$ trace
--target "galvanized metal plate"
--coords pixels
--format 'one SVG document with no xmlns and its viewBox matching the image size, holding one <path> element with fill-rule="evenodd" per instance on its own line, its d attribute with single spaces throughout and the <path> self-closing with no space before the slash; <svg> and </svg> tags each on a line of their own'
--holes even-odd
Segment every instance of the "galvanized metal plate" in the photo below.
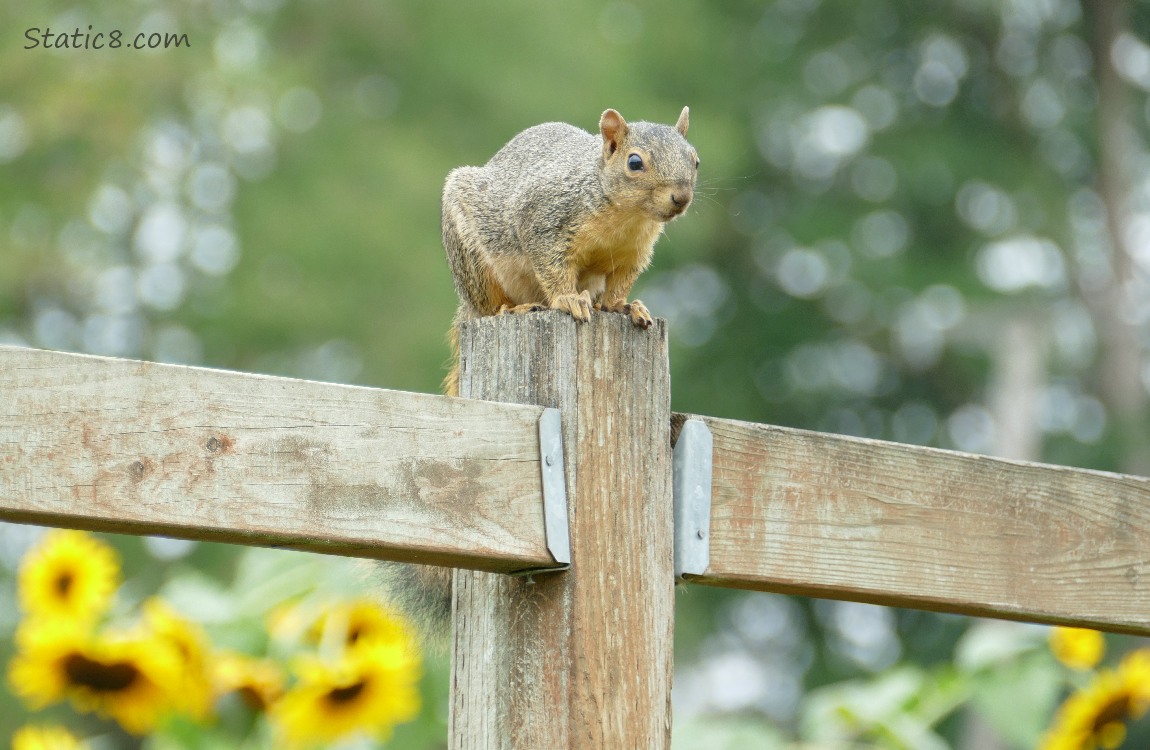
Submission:
<svg viewBox="0 0 1150 750">
<path fill-rule="evenodd" d="M 675 577 L 679 578 L 686 574 L 704 575 L 709 565 L 711 498 L 713 454 L 713 438 L 705 423 L 698 419 L 689 419 L 684 423 L 673 452 L 673 492 L 675 532 L 674 547 Z"/>
<path fill-rule="evenodd" d="M 562 426 L 560 410 L 553 408 L 546 408 L 540 418 L 539 427 L 545 523 L 545 530 L 548 548 L 557 563 L 569 566 L 571 559 L 563 453 Z"/>
</svg>

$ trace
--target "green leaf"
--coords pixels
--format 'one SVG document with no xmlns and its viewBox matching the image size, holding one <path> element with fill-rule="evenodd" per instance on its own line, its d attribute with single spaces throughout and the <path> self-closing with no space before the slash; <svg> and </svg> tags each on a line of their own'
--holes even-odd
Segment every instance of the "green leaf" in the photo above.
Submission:
<svg viewBox="0 0 1150 750">
<path fill-rule="evenodd" d="M 672 735 L 672 750 L 694 750 L 701 747 L 710 750 L 742 750 L 749 747 L 758 750 L 782 750 L 787 746 L 782 734 L 763 720 L 743 717 L 707 716 L 694 718 L 675 723 Z"/>
<path fill-rule="evenodd" d="M 1062 669 L 1053 659 L 1043 653 L 1034 653 L 1015 662 L 1000 664 L 997 668 L 979 673 L 973 701 L 975 708 L 998 733 L 1014 747 L 1021 749 L 1032 748 L 1051 720 L 1062 688 Z"/>
</svg>

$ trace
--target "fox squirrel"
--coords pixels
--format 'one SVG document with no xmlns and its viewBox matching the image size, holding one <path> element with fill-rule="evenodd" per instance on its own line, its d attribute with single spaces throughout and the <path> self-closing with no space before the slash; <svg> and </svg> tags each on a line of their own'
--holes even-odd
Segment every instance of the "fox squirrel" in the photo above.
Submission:
<svg viewBox="0 0 1150 750">
<path fill-rule="evenodd" d="M 638 275 L 650 264 L 654 244 L 666 223 L 681 215 L 692 201 L 699 162 L 697 152 L 686 140 L 690 108 L 684 107 L 674 127 L 644 122 L 627 123 L 615 109 L 605 110 L 599 121 L 600 138 L 566 123 L 545 123 L 520 132 L 482 167 L 460 167 L 448 173 L 442 197 L 442 238 L 460 302 L 450 333 L 454 366 L 443 383 L 447 395 L 458 395 L 458 336 L 461 323 L 483 316 L 558 308 L 579 321 L 589 321 L 592 309 L 627 314 L 636 326 L 646 329 L 653 321 L 643 302 L 626 300 Z"/>
<path fill-rule="evenodd" d="M 482 167 L 462 167 L 449 172 L 442 195 L 442 238 L 460 302 L 450 333 L 454 364 L 443 385 L 447 395 L 459 395 L 459 328 L 462 323 L 484 316 L 552 309 L 565 311 L 578 321 L 589 321 L 592 309 L 627 314 L 636 327 L 647 328 L 653 321 L 642 301 L 626 301 L 635 279 L 650 263 L 653 247 L 665 223 L 683 214 L 692 200 L 699 163 L 696 150 L 686 141 L 689 109 L 684 107 L 674 127 L 644 122 L 627 123 L 617 111 L 608 108 L 600 118 L 600 138 L 564 122 L 536 125 L 518 134 Z M 386 565 L 382 571 L 391 597 L 430 634 L 442 633 L 450 619 L 451 569 L 410 565 Z"/>
</svg>

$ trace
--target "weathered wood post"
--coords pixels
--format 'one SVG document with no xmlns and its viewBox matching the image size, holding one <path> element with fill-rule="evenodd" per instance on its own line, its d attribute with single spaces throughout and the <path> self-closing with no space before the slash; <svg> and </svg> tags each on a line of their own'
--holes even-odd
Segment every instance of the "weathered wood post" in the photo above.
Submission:
<svg viewBox="0 0 1150 750">
<path fill-rule="evenodd" d="M 665 750 L 670 746 L 674 582 L 670 443 L 670 393 L 665 322 L 659 321 L 647 331 L 634 329 L 624 315 L 594 314 L 590 323 L 577 324 L 564 313 L 540 313 L 482 319 L 464 327 L 461 339 L 461 395 L 472 398 L 536 404 L 561 409 L 572 559 L 570 570 L 527 577 L 456 571 L 451 734 L 452 749 Z"/>
</svg>

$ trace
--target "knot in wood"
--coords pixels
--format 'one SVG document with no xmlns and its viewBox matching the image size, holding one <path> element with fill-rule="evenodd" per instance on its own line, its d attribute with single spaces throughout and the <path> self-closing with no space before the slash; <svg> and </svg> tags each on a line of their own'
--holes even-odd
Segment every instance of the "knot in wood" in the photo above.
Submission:
<svg viewBox="0 0 1150 750">
<path fill-rule="evenodd" d="M 128 467 L 128 471 L 129 475 L 133 481 L 138 482 L 142 480 L 149 471 L 150 463 L 147 459 L 133 461 Z"/>
</svg>

